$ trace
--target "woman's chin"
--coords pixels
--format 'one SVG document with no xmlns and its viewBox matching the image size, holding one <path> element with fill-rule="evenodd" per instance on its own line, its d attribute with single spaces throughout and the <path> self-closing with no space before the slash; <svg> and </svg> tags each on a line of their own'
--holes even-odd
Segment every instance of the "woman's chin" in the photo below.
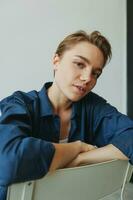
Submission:
<svg viewBox="0 0 133 200">
<path fill-rule="evenodd" d="M 76 102 L 83 98 L 85 96 L 81 96 L 73 95 L 74 96 L 69 96 L 68 99 L 73 102 Z"/>
</svg>

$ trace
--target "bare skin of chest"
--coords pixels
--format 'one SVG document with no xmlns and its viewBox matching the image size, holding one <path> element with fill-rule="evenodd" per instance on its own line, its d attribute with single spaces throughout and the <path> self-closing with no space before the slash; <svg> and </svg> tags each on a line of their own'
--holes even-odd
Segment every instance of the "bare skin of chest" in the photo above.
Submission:
<svg viewBox="0 0 133 200">
<path fill-rule="evenodd" d="M 60 115 L 60 139 L 64 139 L 68 137 L 71 124 L 70 122 L 71 114 L 71 110 L 69 111 L 67 111 L 60 113 L 59 117 Z"/>
</svg>

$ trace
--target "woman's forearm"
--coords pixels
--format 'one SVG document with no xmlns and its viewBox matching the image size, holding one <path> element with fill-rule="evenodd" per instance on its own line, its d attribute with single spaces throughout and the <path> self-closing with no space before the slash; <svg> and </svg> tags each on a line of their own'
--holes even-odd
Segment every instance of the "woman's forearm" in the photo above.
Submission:
<svg viewBox="0 0 133 200">
<path fill-rule="evenodd" d="M 100 148 L 97 148 L 93 150 L 88 152 L 82 153 L 79 154 L 76 159 L 75 159 L 70 163 L 69 163 L 67 167 L 71 167 L 78 166 L 82 165 L 91 164 L 107 161 L 115 159 L 128 160 L 127 156 L 126 156 L 117 148 L 111 144 L 108 145 Z"/>
<path fill-rule="evenodd" d="M 93 147 L 92 145 L 89 145 L 80 141 L 75 141 L 77 142 L 74 142 L 62 144 L 53 143 L 53 144 L 55 148 L 55 154 L 52 161 L 49 171 L 53 171 L 53 170 L 65 167 L 68 163 L 72 162 L 72 160 L 73 160 L 82 152 L 87 152 L 94 148 Z"/>
</svg>

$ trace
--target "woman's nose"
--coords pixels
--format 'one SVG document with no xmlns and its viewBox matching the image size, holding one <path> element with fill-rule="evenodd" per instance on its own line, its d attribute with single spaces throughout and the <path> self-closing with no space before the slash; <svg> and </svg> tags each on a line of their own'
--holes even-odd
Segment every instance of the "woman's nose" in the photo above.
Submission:
<svg viewBox="0 0 133 200">
<path fill-rule="evenodd" d="M 91 70 L 87 70 L 83 71 L 83 72 L 80 77 L 80 80 L 87 82 L 90 82 L 92 78 L 91 74 Z"/>
</svg>

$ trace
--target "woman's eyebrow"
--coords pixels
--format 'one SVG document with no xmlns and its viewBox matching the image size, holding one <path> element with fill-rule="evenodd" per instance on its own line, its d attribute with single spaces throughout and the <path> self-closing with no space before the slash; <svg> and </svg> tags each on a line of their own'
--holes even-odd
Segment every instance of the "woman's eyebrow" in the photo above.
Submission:
<svg viewBox="0 0 133 200">
<path fill-rule="evenodd" d="M 90 64 L 89 58 L 88 60 L 86 57 L 79 55 L 75 55 L 75 57 L 78 57 L 83 60 L 89 64 Z M 99 68 L 94 69 L 97 70 L 101 72 L 102 74 L 102 70 L 103 69 Z"/>
<path fill-rule="evenodd" d="M 75 56 L 80 58 L 89 64 L 90 62 L 86 57 L 79 55 L 75 55 Z"/>
</svg>

